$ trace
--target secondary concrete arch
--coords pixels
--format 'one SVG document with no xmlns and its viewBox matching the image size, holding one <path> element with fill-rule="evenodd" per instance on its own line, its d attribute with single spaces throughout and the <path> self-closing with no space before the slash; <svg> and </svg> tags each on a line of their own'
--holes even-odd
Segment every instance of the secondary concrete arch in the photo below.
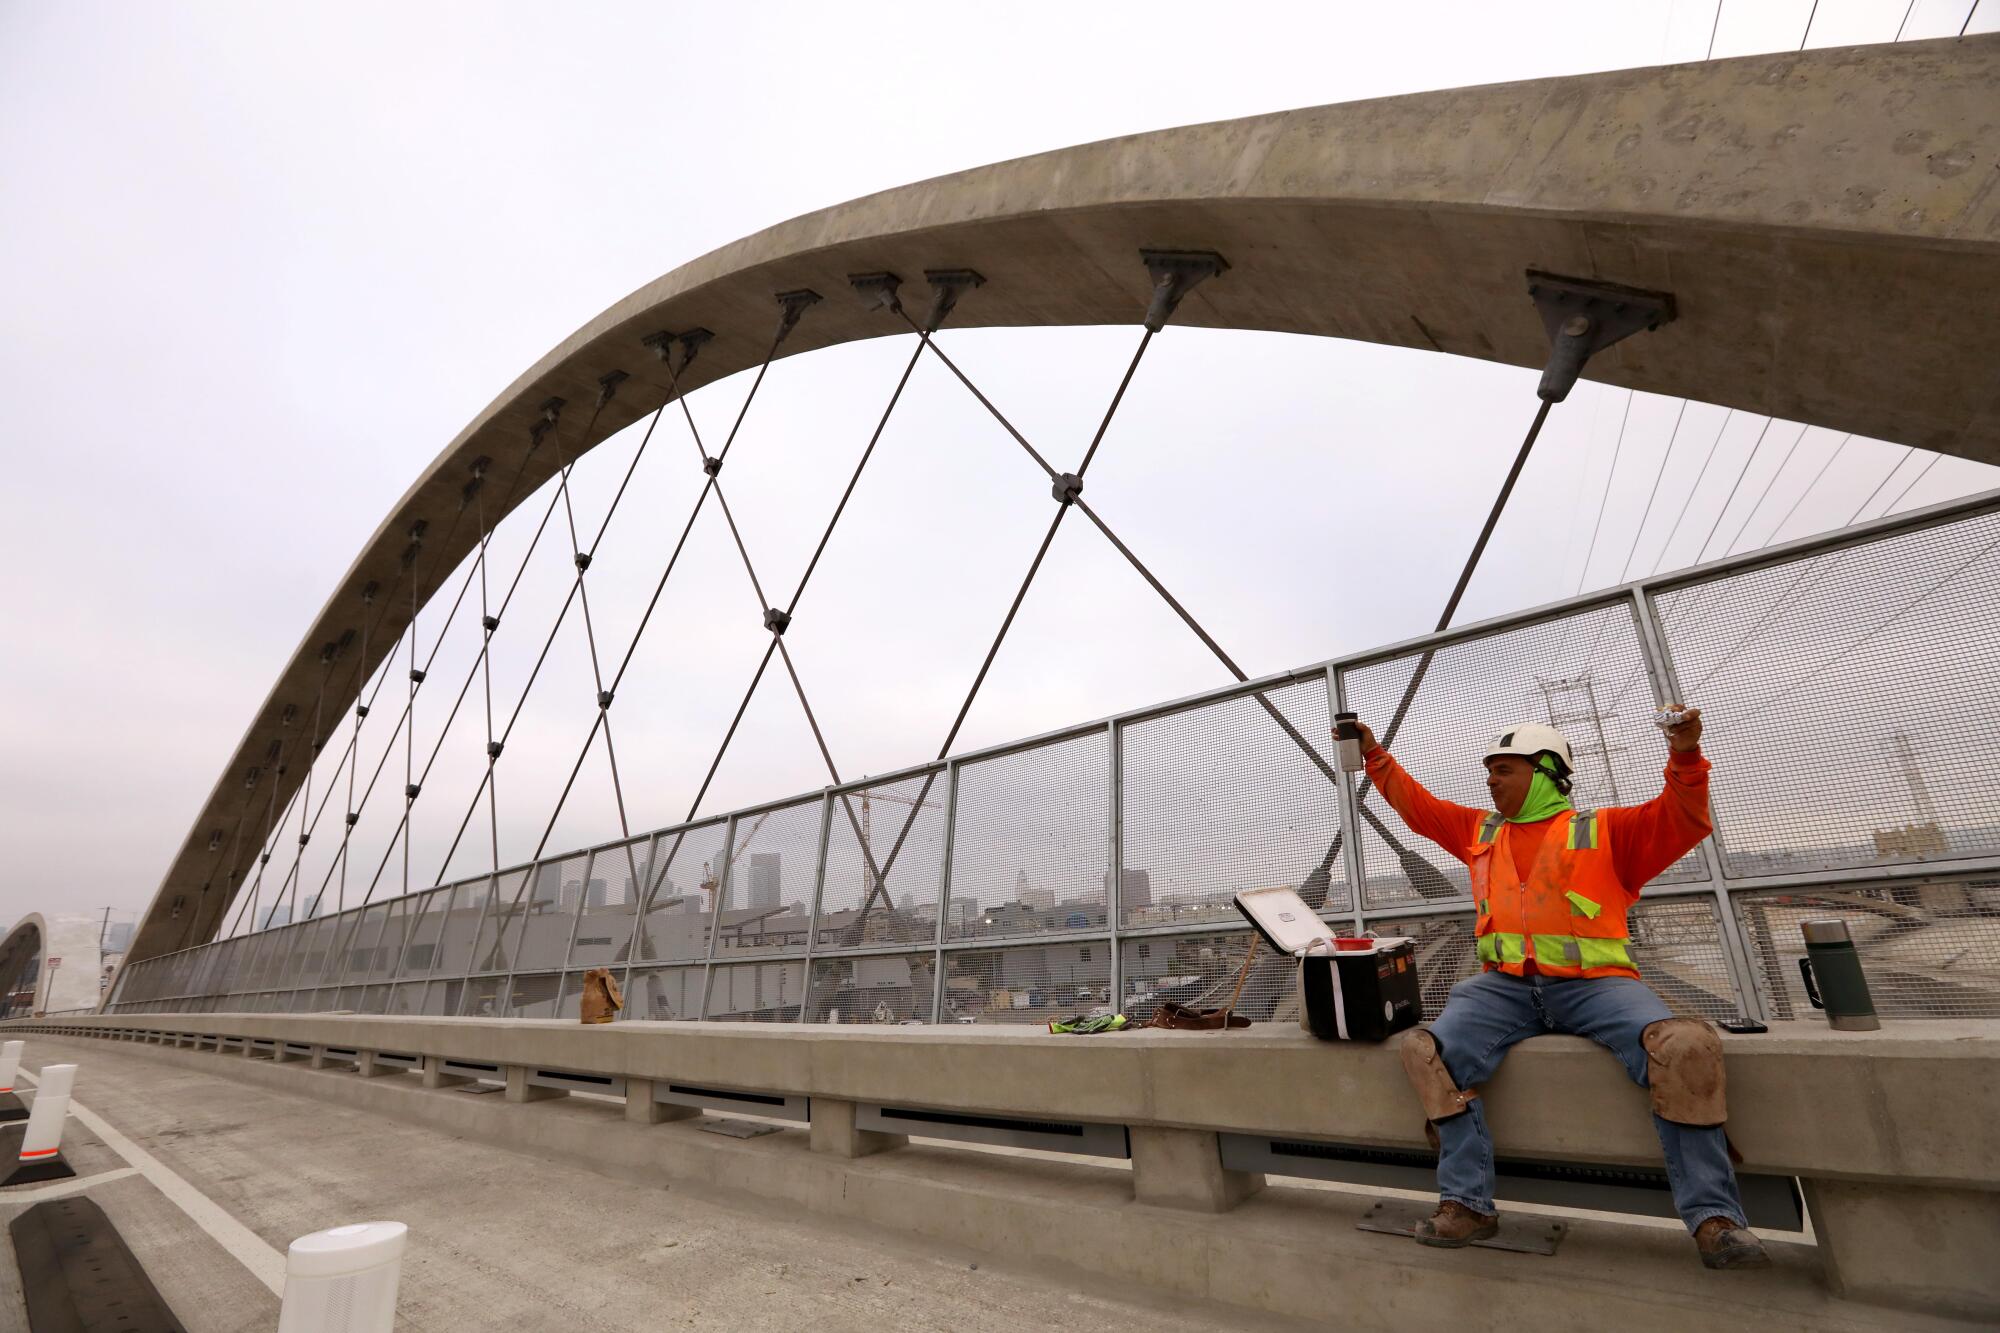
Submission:
<svg viewBox="0 0 2000 1333">
<path fill-rule="evenodd" d="M 681 382 L 689 390 L 757 364 L 771 343 L 778 292 L 809 288 L 823 297 L 780 348 L 783 356 L 907 330 L 901 321 L 854 298 L 847 275 L 884 269 L 902 275 L 912 308 L 922 307 L 926 268 L 973 268 L 988 280 L 960 303 L 950 327 L 1137 323 L 1149 294 L 1141 247 L 1215 249 L 1233 265 L 1182 303 L 1176 323 L 1362 339 L 1536 367 L 1547 343 L 1522 281 L 1527 267 L 1675 292 L 1680 319 L 1593 359 L 1590 377 L 2000 463 L 2000 329 L 1989 313 L 2000 306 L 2000 35 L 1953 40 L 1815 51 L 1419 94 L 1134 135 L 975 169 L 820 210 L 721 248 L 646 285 L 573 334 L 501 394 L 431 463 L 363 547 L 260 708 L 166 875 L 132 943 L 134 961 L 213 937 L 233 896 L 222 852 L 234 829 L 261 840 L 273 780 L 279 808 L 306 771 L 302 760 L 270 773 L 309 725 L 327 651 L 360 624 L 364 586 L 390 587 L 408 561 L 424 592 L 477 541 L 470 523 L 453 524 L 476 458 L 508 477 L 525 462 L 523 493 L 555 471 L 555 450 L 530 451 L 530 429 L 550 396 L 568 402 L 563 450 L 571 458 L 666 400 L 668 378 L 641 340 L 703 327 L 716 335 Z M 350 650 L 334 664 L 326 701 L 336 716 L 371 663 Z M 627 374 L 587 439 L 572 440 L 608 372 Z M 370 645 L 379 655 L 407 620 L 407 594 L 383 613 Z"/>
<path fill-rule="evenodd" d="M 28 913 L 0 941 L 0 1011 L 13 1011 L 11 1017 L 96 1007 L 101 998 L 98 920 L 87 917 L 46 917 L 39 913 Z"/>
</svg>

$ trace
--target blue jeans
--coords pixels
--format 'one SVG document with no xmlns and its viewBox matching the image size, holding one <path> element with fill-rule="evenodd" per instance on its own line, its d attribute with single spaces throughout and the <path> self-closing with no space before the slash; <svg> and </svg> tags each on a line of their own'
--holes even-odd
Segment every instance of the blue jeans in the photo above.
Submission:
<svg viewBox="0 0 2000 1333">
<path fill-rule="evenodd" d="M 1674 1015 L 1651 989 L 1636 979 L 1617 977 L 1590 979 L 1517 978 L 1497 971 L 1482 973 L 1455 984 L 1442 1015 L 1430 1025 L 1448 1070 L 1461 1089 L 1473 1088 L 1490 1078 L 1512 1045 L 1545 1032 L 1587 1036 L 1615 1053 L 1634 1083 L 1647 1087 L 1647 1057 L 1640 1040 L 1646 1026 Z M 1721 1216 L 1741 1225 L 1744 1216 L 1722 1126 L 1694 1127 L 1653 1117 L 1677 1209 L 1690 1231 L 1709 1218 Z M 1441 1199 L 1455 1201 L 1483 1215 L 1495 1214 L 1493 1145 L 1480 1099 L 1466 1111 L 1435 1123 L 1440 1142 L 1438 1177 Z"/>
</svg>

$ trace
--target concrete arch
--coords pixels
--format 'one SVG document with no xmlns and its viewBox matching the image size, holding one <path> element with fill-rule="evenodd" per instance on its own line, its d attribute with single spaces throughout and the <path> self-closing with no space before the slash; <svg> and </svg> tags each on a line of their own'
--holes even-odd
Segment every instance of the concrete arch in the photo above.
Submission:
<svg viewBox="0 0 2000 1333">
<path fill-rule="evenodd" d="M 31 994 L 27 1011 L 34 1014 L 92 1008 L 101 1001 L 98 921 L 93 918 L 44 917 L 41 913 L 28 913 L 0 941 L 0 1013 L 14 1005 L 17 994 Z M 60 959 L 60 964 L 52 968 L 49 962 Z"/>
<path fill-rule="evenodd" d="M 475 458 L 510 478 L 526 457 L 523 494 L 556 470 L 554 450 L 530 451 L 530 428 L 548 397 L 567 400 L 563 449 L 571 458 L 664 402 L 668 377 L 641 340 L 654 332 L 714 331 L 682 385 L 689 390 L 757 364 L 771 344 L 778 292 L 806 288 L 824 296 L 780 347 L 784 355 L 908 331 L 899 319 L 856 300 L 848 274 L 898 272 L 915 311 L 925 304 L 924 269 L 973 268 L 988 281 L 962 301 L 947 327 L 1138 323 L 1149 293 L 1141 247 L 1219 250 L 1233 267 L 1182 304 L 1177 324 L 1361 339 L 1527 366 L 1541 365 L 1547 343 L 1522 281 L 1527 267 L 1675 292 L 1680 320 L 1593 359 L 1591 378 L 1999 462 L 2000 266 L 2000 34 L 1964 39 L 1816 51 L 1453 90 L 1292 111 L 1087 144 L 906 186 L 792 220 L 712 252 L 644 286 L 571 335 L 500 395 L 430 464 L 369 539 L 264 701 L 167 873 L 132 943 L 134 961 L 213 938 L 233 897 L 222 849 L 240 821 L 245 839 L 262 838 L 270 773 L 246 800 L 246 775 L 310 724 L 325 651 L 360 624 L 364 586 L 391 587 L 408 559 L 424 594 L 477 542 L 471 523 L 453 524 Z M 337 716 L 372 663 L 349 651 L 332 668 L 327 715 Z M 590 438 L 576 441 L 604 374 L 626 373 Z M 398 595 L 369 640 L 379 654 L 407 621 L 408 595 Z M 278 807 L 306 771 L 297 761 L 279 778 Z"/>
</svg>

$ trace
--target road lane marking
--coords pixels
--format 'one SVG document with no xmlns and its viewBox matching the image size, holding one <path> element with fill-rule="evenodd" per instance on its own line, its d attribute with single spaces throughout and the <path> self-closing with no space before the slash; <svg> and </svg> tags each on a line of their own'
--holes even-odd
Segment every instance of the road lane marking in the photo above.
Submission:
<svg viewBox="0 0 2000 1333">
<path fill-rule="evenodd" d="M 136 1167 L 127 1166 L 55 1183 L 40 1188 L 0 1196 L 0 1203 L 11 1205 L 18 1203 L 32 1203 L 77 1193 L 100 1184 L 140 1174 Z"/>
<path fill-rule="evenodd" d="M 141 1174 L 263 1284 L 282 1300 L 286 1268 L 285 1255 L 116 1128 L 72 1098 L 68 1111 Z M 19 1074 L 38 1086 L 39 1076 L 23 1068 Z"/>
</svg>

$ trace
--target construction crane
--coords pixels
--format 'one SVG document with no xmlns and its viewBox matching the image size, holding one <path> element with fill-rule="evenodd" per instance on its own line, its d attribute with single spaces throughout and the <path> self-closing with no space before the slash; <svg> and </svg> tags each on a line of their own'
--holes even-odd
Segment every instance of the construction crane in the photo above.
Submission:
<svg viewBox="0 0 2000 1333">
<path fill-rule="evenodd" d="M 879 864 L 874 855 L 872 839 L 871 806 L 874 801 L 882 801 L 913 808 L 939 808 L 937 802 L 909 797 L 890 792 L 864 790 L 855 794 L 858 799 L 860 835 L 861 844 L 866 850 L 864 859 L 872 882 L 875 878 L 875 869 Z"/>
</svg>

